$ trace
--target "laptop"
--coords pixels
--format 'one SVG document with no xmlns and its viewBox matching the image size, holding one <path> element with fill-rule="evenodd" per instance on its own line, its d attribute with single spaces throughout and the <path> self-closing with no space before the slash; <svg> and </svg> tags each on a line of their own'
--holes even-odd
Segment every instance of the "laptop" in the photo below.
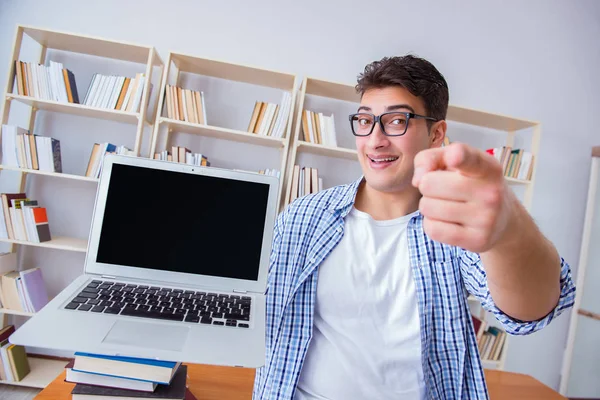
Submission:
<svg viewBox="0 0 600 400">
<path fill-rule="evenodd" d="M 265 364 L 265 293 L 279 186 L 277 178 L 254 173 L 195 166 L 127 156 L 107 155 L 102 166 L 83 273 L 54 298 L 10 337 L 11 343 L 42 348 L 195 363 L 256 368 Z"/>
</svg>

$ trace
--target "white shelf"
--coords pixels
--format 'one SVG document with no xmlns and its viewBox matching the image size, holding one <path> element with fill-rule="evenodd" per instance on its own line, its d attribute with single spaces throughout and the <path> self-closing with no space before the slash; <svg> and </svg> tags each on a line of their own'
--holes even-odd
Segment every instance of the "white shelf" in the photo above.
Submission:
<svg viewBox="0 0 600 400">
<path fill-rule="evenodd" d="M 21 316 L 32 317 L 35 313 L 21 311 L 3 308 L 0 308 L 0 314 L 16 315 Z"/>
<path fill-rule="evenodd" d="M 21 381 L 17 382 L 9 381 L 0 381 L 1 384 L 37 388 L 43 389 L 53 381 L 64 371 L 65 367 L 68 363 L 68 361 L 40 358 L 28 355 L 28 360 L 31 372 Z"/>
<path fill-rule="evenodd" d="M 283 148 L 285 143 L 283 139 L 246 132 L 219 127 L 207 125 L 198 124 L 161 117 L 159 123 L 163 124 L 175 132 L 183 132 L 207 137 L 211 137 L 246 143 L 275 148 Z"/>
<path fill-rule="evenodd" d="M 87 242 L 85 239 L 81 239 L 64 237 L 55 237 L 51 240 L 46 242 L 39 243 L 19 240 L 7 239 L 0 239 L 0 242 L 5 242 L 23 245 L 47 248 L 85 253 L 87 250 Z"/>
<path fill-rule="evenodd" d="M 118 122 L 133 124 L 137 124 L 140 117 L 140 113 L 135 113 L 118 110 L 108 109 L 93 107 L 81 104 L 71 103 L 66 103 L 55 101 L 38 99 L 33 97 L 20 95 L 12 93 L 6 95 L 6 99 L 17 101 L 30 106 L 36 109 L 40 110 L 56 112 L 74 115 L 99 119 L 110 120 Z"/>
<path fill-rule="evenodd" d="M 331 147 L 318 144 L 299 141 L 297 147 L 298 152 L 308 153 L 323 156 L 332 157 L 351 160 L 354 161 L 358 161 L 358 156 L 356 150 L 338 147 Z"/>
<path fill-rule="evenodd" d="M 0 165 L 0 170 L 4 170 L 15 171 L 27 174 L 34 174 L 54 177 L 68 179 L 78 180 L 82 181 L 98 183 L 99 179 L 78 175 L 52 172 L 29 169 L 25 169 L 17 167 L 2 165 Z"/>
<path fill-rule="evenodd" d="M 531 184 L 531 181 L 529 180 L 523 180 L 509 177 L 505 177 L 506 181 L 510 183 L 523 185 L 527 185 Z"/>
</svg>

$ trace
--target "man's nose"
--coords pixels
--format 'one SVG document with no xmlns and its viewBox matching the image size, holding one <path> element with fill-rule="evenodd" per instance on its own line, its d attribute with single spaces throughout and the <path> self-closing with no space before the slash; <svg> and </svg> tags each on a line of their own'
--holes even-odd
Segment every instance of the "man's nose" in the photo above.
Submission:
<svg viewBox="0 0 600 400">
<path fill-rule="evenodd" d="M 372 132 L 369 137 L 369 141 L 368 143 L 371 148 L 378 148 L 386 146 L 389 142 L 389 137 L 384 134 L 379 123 L 376 123 Z"/>
</svg>

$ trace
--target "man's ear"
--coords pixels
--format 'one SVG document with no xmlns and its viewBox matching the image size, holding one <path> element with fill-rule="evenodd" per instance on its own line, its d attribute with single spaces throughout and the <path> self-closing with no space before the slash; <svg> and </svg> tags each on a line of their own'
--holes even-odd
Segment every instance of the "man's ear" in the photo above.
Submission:
<svg viewBox="0 0 600 400">
<path fill-rule="evenodd" d="M 429 137 L 430 139 L 430 148 L 441 147 L 443 143 L 446 134 L 447 124 L 445 120 L 435 122 L 431 129 Z"/>
</svg>

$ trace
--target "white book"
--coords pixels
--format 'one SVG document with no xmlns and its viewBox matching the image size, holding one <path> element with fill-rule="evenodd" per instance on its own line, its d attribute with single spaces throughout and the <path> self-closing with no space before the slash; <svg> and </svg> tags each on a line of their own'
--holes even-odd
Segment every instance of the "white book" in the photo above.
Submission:
<svg viewBox="0 0 600 400">
<path fill-rule="evenodd" d="M 117 77 L 111 75 L 109 78 L 108 83 L 103 93 L 103 96 L 100 108 L 109 108 L 109 103 L 112 97 L 113 90 L 116 83 Z"/>
<path fill-rule="evenodd" d="M 38 79 L 37 74 L 37 64 L 35 63 L 29 63 L 30 68 L 31 72 L 32 84 L 33 93 L 33 97 L 38 98 L 40 98 L 39 95 Z"/>
<path fill-rule="evenodd" d="M 32 159 L 31 148 L 30 143 L 27 136 L 23 134 L 22 139 L 23 137 L 23 142 L 26 158 L 26 168 L 31 169 L 33 169 Z"/>
<path fill-rule="evenodd" d="M 145 83 L 146 77 L 142 75 L 139 82 L 138 86 L 136 89 L 133 106 L 131 111 L 135 113 L 139 112 L 139 109 Z"/>
<path fill-rule="evenodd" d="M 204 93 L 202 90 L 200 93 L 202 107 L 203 119 L 203 124 L 208 125 L 207 119 L 206 106 L 205 107 Z"/>
<path fill-rule="evenodd" d="M 122 111 L 126 111 L 127 106 L 130 99 L 133 88 L 135 82 L 135 78 L 131 79 L 123 102 L 121 105 L 120 110 Z"/>
<path fill-rule="evenodd" d="M 41 171 L 48 171 L 47 159 L 46 152 L 42 150 L 45 146 L 44 142 L 44 138 L 41 136 L 36 136 L 35 138 L 37 151 L 38 155 L 38 169 Z"/>
<path fill-rule="evenodd" d="M 24 222 L 25 227 L 27 235 L 29 241 L 38 243 L 40 242 L 34 220 L 32 206 L 26 206 L 22 207 L 22 211 Z"/>
<path fill-rule="evenodd" d="M 98 74 L 95 73 L 92 78 L 83 102 L 82 104 L 86 105 L 90 104 L 88 102 L 90 98 L 90 96 L 93 90 Z"/>
<path fill-rule="evenodd" d="M 118 101 L 120 93 L 122 89 L 125 79 L 125 77 L 119 76 L 117 79 L 115 86 L 113 88 L 112 97 L 109 103 L 108 108 L 112 109 L 116 109 L 116 105 Z"/>
<path fill-rule="evenodd" d="M 104 105 L 106 101 L 107 95 L 108 92 L 112 83 L 112 76 L 104 76 L 102 82 L 102 86 L 98 89 L 100 89 L 97 95 L 96 103 L 96 107 L 100 108 L 104 108 Z"/>
<path fill-rule="evenodd" d="M 102 94 L 108 80 L 108 77 L 103 75 L 99 74 L 96 80 L 97 81 L 97 85 L 93 94 L 93 95 L 90 100 L 90 104 L 89 105 L 93 107 L 99 107 L 100 102 L 102 97 Z"/>
<path fill-rule="evenodd" d="M 281 138 L 283 138 L 286 132 L 286 129 L 288 125 L 288 121 L 291 107 L 291 99 L 292 101 L 291 95 L 289 92 L 285 92 L 286 100 L 285 99 L 284 111 L 282 115 L 281 123 L 278 130 L 276 137 Z"/>
<path fill-rule="evenodd" d="M 58 101 L 60 101 L 58 84 L 57 79 L 55 63 L 56 62 L 50 61 L 49 74 L 50 82 L 51 96 L 51 100 Z"/>
<path fill-rule="evenodd" d="M 50 79 L 50 68 L 46 66 L 42 66 L 42 68 L 44 72 L 44 79 L 46 94 L 46 99 L 49 100 L 54 100 L 53 98 L 53 94 Z"/>
<path fill-rule="evenodd" d="M 156 389 L 157 385 L 156 383 L 138 380 L 102 375 L 98 374 L 76 371 L 71 368 L 66 368 L 66 380 L 67 382 L 84 384 L 96 386 L 108 387 L 125 389 L 139 391 L 152 392 Z"/>
<path fill-rule="evenodd" d="M 335 147 L 339 146 L 337 144 L 337 139 L 335 125 L 334 118 L 334 114 L 332 114 L 329 118 L 328 116 L 329 129 L 331 144 L 331 146 Z"/>
<path fill-rule="evenodd" d="M 322 191 L 323 189 L 323 181 L 321 177 L 319 177 L 318 180 L 318 185 L 319 191 Z"/>
<path fill-rule="evenodd" d="M 321 133 L 321 140 L 323 145 L 330 146 L 330 141 L 325 119 L 323 113 L 319 112 L 318 115 L 318 119 L 319 129 Z"/>
<path fill-rule="evenodd" d="M 521 160 L 517 177 L 517 179 L 526 180 L 532 161 L 532 153 L 525 151 L 524 150 Z"/>
<path fill-rule="evenodd" d="M 63 71 L 64 67 L 62 63 L 55 63 L 56 73 L 57 77 L 58 91 L 59 91 L 58 96 L 61 100 L 62 102 L 67 103 L 68 103 L 68 97 L 66 85 L 64 79 Z"/>
<path fill-rule="evenodd" d="M 273 104 L 272 103 L 268 103 L 265 110 L 261 123 L 257 132 L 258 135 L 264 135 L 266 124 L 267 126 L 267 121 L 269 118 Z"/>
</svg>

